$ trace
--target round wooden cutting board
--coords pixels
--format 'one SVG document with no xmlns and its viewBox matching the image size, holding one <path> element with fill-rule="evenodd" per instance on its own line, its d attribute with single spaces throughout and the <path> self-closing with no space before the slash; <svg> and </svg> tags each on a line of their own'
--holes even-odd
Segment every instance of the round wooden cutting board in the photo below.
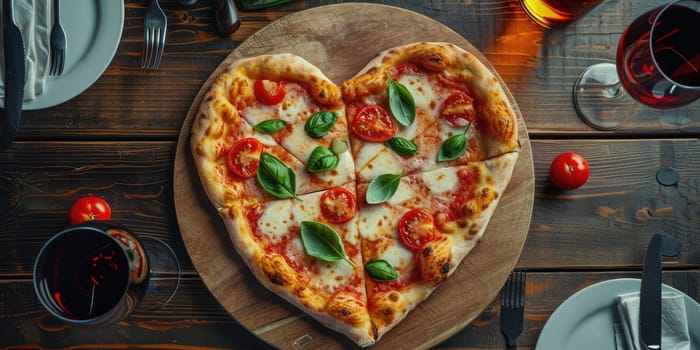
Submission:
<svg viewBox="0 0 700 350">
<path fill-rule="evenodd" d="M 440 23 L 417 13 L 389 6 L 368 4 L 337 4 L 306 10 L 281 18 L 254 34 L 231 53 L 212 74 L 193 102 L 182 128 L 177 148 L 174 169 L 174 198 L 180 230 L 191 259 L 204 282 L 213 295 L 234 318 L 254 334 L 273 346 L 285 349 L 343 349 L 356 347 L 348 338 L 322 326 L 316 321 L 263 287 L 254 277 L 234 249 L 222 221 L 208 200 L 200 183 L 190 151 L 190 128 L 201 99 L 212 81 L 229 64 L 237 59 L 263 54 L 289 52 L 301 56 L 318 67 L 338 85 L 352 76 L 382 50 L 418 41 L 441 41 L 453 43 L 475 54 L 491 69 L 490 64 L 465 38 Z M 468 325 L 495 298 L 519 256 L 529 229 L 534 195 L 534 176 L 531 149 L 525 125 L 510 92 L 505 88 L 518 116 L 521 150 L 510 185 L 504 194 L 482 240 L 448 280 L 375 345 L 372 349 L 422 349 L 434 346 Z M 394 27 L 386 21 L 391 17 L 391 22 L 406 24 Z"/>
</svg>

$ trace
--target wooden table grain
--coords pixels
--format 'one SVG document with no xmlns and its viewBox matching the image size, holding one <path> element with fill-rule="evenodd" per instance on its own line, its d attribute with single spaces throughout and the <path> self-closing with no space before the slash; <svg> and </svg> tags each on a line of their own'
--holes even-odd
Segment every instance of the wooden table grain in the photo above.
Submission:
<svg viewBox="0 0 700 350">
<path fill-rule="evenodd" d="M 252 34 L 284 15 L 339 1 L 299 0 L 272 9 L 240 13 L 242 26 L 228 37 L 215 34 L 214 0 L 201 0 L 187 8 L 175 0 L 160 0 L 169 22 L 164 58 L 159 71 L 140 70 L 145 0 L 126 0 L 124 29 L 117 53 L 105 73 L 88 90 L 71 100 L 51 108 L 24 112 L 17 140 L 10 148 L 0 150 L 0 349 L 39 348 L 264 349 L 269 347 L 237 323 L 217 302 L 197 274 L 180 235 L 173 202 L 173 163 L 180 129 L 189 108 L 200 87 L 226 56 Z M 642 118 L 625 122 L 621 130 L 604 132 L 590 128 L 577 117 L 571 98 L 574 79 L 589 64 L 613 60 L 616 46 L 626 24 L 647 9 L 664 1 L 609 0 L 569 27 L 546 30 L 532 23 L 522 11 L 517 0 L 457 1 L 384 0 L 375 2 L 404 8 L 435 19 L 463 36 L 486 56 L 506 82 L 518 104 L 526 122 L 533 150 L 535 177 L 535 201 L 529 233 L 516 268 L 528 272 L 524 331 L 518 342 L 521 349 L 532 349 L 550 314 L 573 293 L 596 282 L 623 277 L 640 278 L 645 247 L 652 234 L 661 232 L 679 239 L 683 247 L 679 259 L 665 264 L 664 281 L 700 301 L 700 102 L 670 112 L 645 109 Z M 141 234 L 170 242 L 181 259 L 183 273 L 181 286 L 171 303 L 156 311 L 139 311 L 116 325 L 95 330 L 68 326 L 49 316 L 36 299 L 31 282 L 32 265 L 38 249 L 55 232 L 68 224 L 68 209 L 78 197 L 96 194 L 110 201 L 114 210 L 113 217 Z M 498 326 L 499 305 L 495 299 L 472 323 L 436 348 L 441 349 L 502 349 L 506 347 Z M 591 179 L 582 189 L 566 192 L 554 190 L 548 179 L 548 165 L 558 153 L 574 150 L 586 156 L 591 166 Z M 657 170 L 670 167 L 681 175 L 678 184 L 664 187 L 655 180 Z M 386 25 L 407 27 L 410 23 L 393 23 L 389 17 Z"/>
</svg>

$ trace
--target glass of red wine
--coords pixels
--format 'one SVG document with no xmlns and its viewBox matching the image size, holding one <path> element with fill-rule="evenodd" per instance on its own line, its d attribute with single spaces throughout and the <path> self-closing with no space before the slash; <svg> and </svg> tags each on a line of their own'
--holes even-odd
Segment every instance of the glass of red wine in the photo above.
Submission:
<svg viewBox="0 0 700 350">
<path fill-rule="evenodd" d="M 35 291 L 41 303 L 51 314 L 68 323 L 89 326 L 100 326 L 112 324 L 123 319 L 136 309 L 153 309 L 165 305 L 174 295 L 179 283 L 180 269 L 177 257 L 167 244 L 155 238 L 138 238 L 122 225 L 106 221 L 89 221 L 70 227 L 58 233 L 48 240 L 40 250 L 35 262 L 33 277 Z"/>
<path fill-rule="evenodd" d="M 653 9 L 641 15 L 628 26 L 619 42 L 616 55 L 616 63 L 601 63 L 590 66 L 579 76 L 574 88 L 574 103 L 580 117 L 590 126 L 604 130 L 618 129 L 626 120 L 634 120 L 635 113 L 639 113 L 638 102 L 655 109 L 667 109 L 680 107 L 691 103 L 700 97 L 700 4 L 700 0 L 677 0 Z"/>
</svg>

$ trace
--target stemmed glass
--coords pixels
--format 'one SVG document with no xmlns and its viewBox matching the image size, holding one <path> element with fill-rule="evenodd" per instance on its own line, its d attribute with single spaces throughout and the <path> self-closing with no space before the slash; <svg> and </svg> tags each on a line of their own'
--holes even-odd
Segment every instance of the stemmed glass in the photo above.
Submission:
<svg viewBox="0 0 700 350">
<path fill-rule="evenodd" d="M 574 86 L 574 103 L 580 117 L 588 124 L 598 129 L 607 130 L 617 129 L 625 120 L 633 120 L 639 111 L 636 101 L 655 109 L 668 109 L 684 106 L 700 98 L 700 31 L 700 0 L 676 0 L 648 11 L 633 21 L 624 32 L 619 42 L 616 55 L 616 63 L 601 63 L 590 66 L 581 74 Z"/>
<path fill-rule="evenodd" d="M 49 312 L 58 318 L 71 324 L 99 326 L 112 324 L 124 318 L 136 309 L 153 309 L 162 306 L 172 298 L 179 284 L 180 269 L 177 257 L 167 244 L 155 238 L 138 238 L 125 227 L 113 222 L 101 221 L 87 221 L 59 232 L 46 242 L 36 258 L 33 275 L 34 287 L 39 300 Z"/>
</svg>

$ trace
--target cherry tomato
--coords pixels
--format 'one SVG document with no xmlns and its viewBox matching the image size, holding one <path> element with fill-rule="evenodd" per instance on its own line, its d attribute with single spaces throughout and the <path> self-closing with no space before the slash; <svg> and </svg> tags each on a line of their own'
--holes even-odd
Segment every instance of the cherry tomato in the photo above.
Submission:
<svg viewBox="0 0 700 350">
<path fill-rule="evenodd" d="M 71 225 L 73 225 L 87 221 L 96 220 L 111 220 L 111 208 L 105 200 L 99 197 L 93 196 L 87 196 L 89 197 L 84 197 L 75 202 L 71 208 L 69 215 L 69 221 Z"/>
<path fill-rule="evenodd" d="M 441 108 L 440 115 L 445 121 L 449 125 L 456 128 L 463 128 L 475 120 L 475 111 L 472 97 L 463 92 L 459 91 L 453 93 L 446 99 Z"/>
<path fill-rule="evenodd" d="M 232 146 L 227 155 L 227 165 L 230 171 L 242 178 L 249 178 L 253 176 L 257 173 L 258 167 L 263 146 L 259 141 L 253 138 L 245 138 L 238 141 Z"/>
<path fill-rule="evenodd" d="M 417 208 L 409 211 L 400 218 L 398 229 L 400 238 L 406 247 L 414 251 L 420 250 L 423 245 L 434 238 L 434 225 L 433 216 L 428 210 Z"/>
<path fill-rule="evenodd" d="M 345 188 L 337 187 L 327 191 L 321 196 L 320 203 L 321 211 L 324 217 L 329 221 L 333 223 L 343 223 L 348 221 L 356 214 L 356 200 L 353 194 Z"/>
<path fill-rule="evenodd" d="M 285 90 L 283 84 L 276 82 L 268 80 L 259 79 L 255 81 L 253 86 L 256 99 L 262 103 L 268 105 L 273 105 L 277 104 L 283 100 L 285 96 Z"/>
<path fill-rule="evenodd" d="M 558 155 L 552 162 L 550 168 L 550 178 L 553 184 L 559 188 L 569 190 L 579 188 L 586 182 L 589 177 L 589 166 L 585 158 L 579 154 L 574 152 L 569 152 Z"/>
<path fill-rule="evenodd" d="M 383 108 L 377 105 L 368 105 L 358 111 L 352 123 L 352 130 L 357 136 L 366 141 L 375 142 L 383 142 L 392 138 L 396 132 L 396 124 L 393 117 Z"/>
</svg>

